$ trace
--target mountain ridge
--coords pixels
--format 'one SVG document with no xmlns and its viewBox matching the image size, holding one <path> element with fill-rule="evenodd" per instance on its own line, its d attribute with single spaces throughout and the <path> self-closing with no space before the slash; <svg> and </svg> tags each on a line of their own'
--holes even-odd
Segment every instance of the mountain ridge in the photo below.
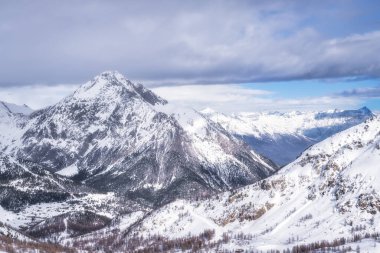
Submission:
<svg viewBox="0 0 380 253">
<path fill-rule="evenodd" d="M 271 159 L 281 167 L 296 159 L 298 155 L 310 146 L 323 140 L 336 133 L 356 125 L 374 116 L 374 115 L 366 106 L 357 110 L 331 110 L 323 112 L 301 112 L 297 111 L 285 113 L 276 112 L 246 113 L 234 114 L 230 115 L 214 112 L 209 110 L 205 112 L 211 119 L 220 124 L 232 134 L 243 140 L 259 153 Z"/>
<path fill-rule="evenodd" d="M 116 71 L 108 71 L 102 73 L 80 87 L 72 94 L 54 105 L 32 113 L 24 127 L 19 141 L 10 143 L 7 150 L 19 158 L 40 164 L 51 171 L 71 176 L 75 180 L 102 191 L 114 191 L 127 196 L 155 203 L 167 202 L 178 196 L 191 196 L 236 188 L 259 180 L 273 173 L 277 168 L 271 162 L 252 151 L 249 147 L 203 115 L 191 109 L 179 108 L 170 104 L 140 84 L 134 84 Z"/>
</svg>

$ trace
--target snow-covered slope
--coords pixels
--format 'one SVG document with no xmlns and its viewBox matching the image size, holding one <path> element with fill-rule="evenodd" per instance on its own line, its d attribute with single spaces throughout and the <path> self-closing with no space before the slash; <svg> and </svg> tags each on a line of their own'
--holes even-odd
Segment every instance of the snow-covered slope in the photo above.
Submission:
<svg viewBox="0 0 380 253">
<path fill-rule="evenodd" d="M 33 111 L 31 108 L 24 104 L 25 105 L 18 105 L 1 101 L 0 102 L 0 107 L 2 111 L 6 111 L 9 113 L 13 114 L 17 114 L 28 115 L 32 113 Z"/>
<path fill-rule="evenodd" d="M 119 213 L 141 210 L 149 210 L 131 201 L 117 197 L 114 193 L 100 193 L 90 188 L 63 177 L 56 175 L 37 165 L 32 163 L 15 159 L 2 153 L 0 156 L 0 234 L 8 234 L 7 230 L 11 231 L 10 227 L 20 230 L 34 238 L 50 239 L 54 241 L 60 238 L 64 238 L 87 233 L 102 228 L 108 224 L 110 220 L 121 214 Z M 69 223 L 66 229 L 64 223 L 66 219 Z"/>
<path fill-rule="evenodd" d="M 281 113 L 277 112 L 267 113 L 243 113 L 232 115 L 227 115 L 215 112 L 209 109 L 202 111 L 205 115 L 207 115 L 214 121 L 220 124 L 231 133 L 239 137 L 248 143 L 259 153 L 271 159 L 280 166 L 285 165 L 295 160 L 300 153 L 310 146 L 325 139 L 330 136 L 360 123 L 373 116 L 372 112 L 365 107 L 358 110 L 335 110 L 323 112 L 299 112 Z"/>
<path fill-rule="evenodd" d="M 31 241 L 31 238 L 10 226 L 1 222 L 0 223 L 0 239 L 2 235 L 3 236 L 6 236 L 10 238 L 17 239 L 25 241 Z M 2 216 L 3 212 L 3 211 L 1 207 L 0 208 L 0 213 Z M 1 238 L 0 240 L 1 242 Z"/>
<path fill-rule="evenodd" d="M 13 142 L 17 141 L 23 133 L 23 128 L 27 120 L 27 115 L 31 114 L 33 110 L 25 105 L 21 106 L 13 104 L 0 101 L 0 149 L 3 149 L 9 145 Z"/>
<path fill-rule="evenodd" d="M 232 239 L 226 241 L 225 248 L 262 250 L 271 249 L 285 249 L 297 244 L 308 243 L 324 240 L 331 241 L 338 238 L 351 238 L 355 235 L 362 235 L 380 232 L 380 118 L 374 117 L 358 125 L 330 137 L 306 150 L 297 160 L 283 168 L 273 176 L 252 185 L 218 195 L 210 199 L 195 201 L 178 200 L 154 212 L 140 223 L 134 232 L 147 238 L 152 235 L 159 234 L 172 239 L 200 233 L 205 230 L 215 230 L 215 240 L 223 237 L 223 233 Z"/>
<path fill-rule="evenodd" d="M 140 198 L 153 202 L 165 202 L 180 196 L 189 196 L 234 188 L 246 185 L 266 177 L 273 173 L 276 169 L 270 161 L 251 151 L 249 147 L 202 114 L 190 109 L 180 109 L 172 106 L 140 84 L 134 84 L 116 72 L 105 72 L 82 86 L 70 96 L 51 107 L 32 113 L 20 141 L 9 146 L 8 151 L 23 159 L 43 165 L 51 171 L 61 175 L 70 176 L 100 190 L 120 192 L 132 198 Z"/>
<path fill-rule="evenodd" d="M 2 153 L 0 155 L 0 204 L 2 207 L 11 211 L 19 211 L 29 205 L 40 203 L 47 203 L 64 201 L 73 197 L 74 194 L 83 193 L 83 194 L 91 192 L 91 190 L 85 187 L 79 185 L 66 178 L 55 175 L 36 164 L 29 162 L 15 159 Z"/>
</svg>

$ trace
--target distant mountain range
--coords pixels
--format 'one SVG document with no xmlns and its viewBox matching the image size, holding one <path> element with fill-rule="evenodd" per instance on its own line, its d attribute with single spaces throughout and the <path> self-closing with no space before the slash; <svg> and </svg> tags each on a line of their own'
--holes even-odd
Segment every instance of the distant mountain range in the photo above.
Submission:
<svg viewBox="0 0 380 253">
<path fill-rule="evenodd" d="M 357 110 L 334 110 L 322 112 L 298 112 L 282 113 L 278 112 L 260 113 L 243 113 L 228 115 L 216 112 L 210 109 L 203 110 L 203 113 L 234 135 L 247 143 L 255 150 L 262 155 L 267 157 L 273 161 L 279 166 L 283 166 L 295 160 L 306 148 L 327 138 L 334 134 L 361 123 L 375 115 L 367 108 L 364 107 Z"/>
</svg>

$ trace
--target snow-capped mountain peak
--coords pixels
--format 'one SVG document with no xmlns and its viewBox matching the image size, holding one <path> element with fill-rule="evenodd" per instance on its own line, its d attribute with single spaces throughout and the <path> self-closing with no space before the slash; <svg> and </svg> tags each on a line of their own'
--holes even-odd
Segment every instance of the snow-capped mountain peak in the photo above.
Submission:
<svg viewBox="0 0 380 253">
<path fill-rule="evenodd" d="M 140 98 L 153 105 L 159 103 L 164 104 L 167 102 L 140 84 L 133 84 L 130 80 L 126 79 L 123 75 L 116 71 L 106 71 L 97 76 L 92 80 L 86 83 L 76 90 L 72 96 L 66 99 L 76 99 L 82 101 L 87 101 L 103 99 L 108 100 L 118 100 L 118 102 L 122 102 L 123 100 L 131 97 L 136 96 Z"/>
<path fill-rule="evenodd" d="M 191 196 L 193 191 L 208 192 L 234 188 L 254 182 L 273 173 L 277 169 L 270 161 L 253 152 L 249 147 L 203 115 L 193 110 L 173 106 L 140 84 L 135 84 L 123 77 L 120 73 L 107 71 L 97 76 L 91 81 L 83 85 L 75 92 L 55 105 L 35 113 L 26 128 L 25 134 L 21 138 L 20 147 L 13 147 L 18 156 L 44 165 L 52 171 L 64 175 L 69 174 L 100 190 L 114 190 L 130 196 L 143 198 L 153 201 L 168 199 L 179 196 Z"/>
<path fill-rule="evenodd" d="M 114 92 L 117 87 L 120 89 L 123 88 L 133 92 L 133 87 L 132 83 L 128 80 L 123 77 L 119 72 L 115 71 L 106 71 L 97 76 L 92 80 L 86 83 L 74 92 L 73 97 L 79 99 L 89 99 L 98 97 L 105 94 L 103 93 L 111 91 Z"/>
</svg>

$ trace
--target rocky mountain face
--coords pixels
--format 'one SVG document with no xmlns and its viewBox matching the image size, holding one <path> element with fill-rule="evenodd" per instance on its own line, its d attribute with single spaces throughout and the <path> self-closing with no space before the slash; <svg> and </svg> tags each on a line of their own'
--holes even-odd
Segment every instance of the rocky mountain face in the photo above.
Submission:
<svg viewBox="0 0 380 253">
<path fill-rule="evenodd" d="M 283 251 L 297 244 L 304 244 L 322 241 L 354 241 L 358 238 L 379 238 L 380 216 L 380 170 L 378 165 L 380 161 L 380 118 L 372 117 L 361 124 L 334 135 L 308 149 L 295 161 L 281 169 L 274 175 L 257 183 L 233 191 L 220 194 L 209 199 L 198 201 L 190 201 L 180 200 L 169 204 L 154 212 L 134 229 L 135 233 L 146 238 L 153 234 L 159 233 L 165 237 L 174 240 L 189 234 L 199 234 L 203 231 L 214 231 L 215 235 L 214 241 L 221 239 L 226 243 L 218 249 L 260 250 L 275 249 Z"/>
<path fill-rule="evenodd" d="M 7 155 L 1 154 L 0 157 L 0 205 L 7 210 L 18 211 L 24 207 L 32 204 L 64 201 L 69 198 L 73 193 L 86 192 L 85 187 L 79 187 L 74 183 L 67 179 L 53 174 L 38 165 L 23 161 L 18 161 Z"/>
<path fill-rule="evenodd" d="M 104 72 L 55 105 L 32 113 L 25 125 L 19 128 L 21 135 L 18 140 L 10 142 L 5 151 L 21 159 L 39 164 L 51 172 L 70 177 L 98 190 L 116 192 L 133 199 L 138 199 L 156 204 L 164 203 L 178 197 L 187 197 L 240 187 L 255 182 L 268 176 L 276 171 L 276 166 L 267 159 L 257 154 L 241 141 L 231 135 L 220 126 L 194 110 L 176 108 L 141 85 L 132 83 L 117 72 Z"/>
<path fill-rule="evenodd" d="M 34 242 L 38 238 L 46 240 L 56 241 L 63 237 L 71 237 L 94 231 L 102 228 L 118 215 L 127 212 L 142 210 L 146 212 L 150 210 L 130 200 L 118 197 L 113 193 L 102 194 L 91 188 L 62 176 L 52 173 L 41 166 L 28 161 L 13 158 L 2 153 L 0 157 L 0 242 L 2 235 L 15 239 Z"/>
<path fill-rule="evenodd" d="M 254 150 L 272 160 L 279 166 L 283 166 L 293 161 L 306 149 L 312 145 L 321 141 L 334 134 L 361 123 L 373 116 L 373 114 L 368 108 L 364 107 L 357 110 L 334 110 L 323 112 L 298 112 L 282 113 L 278 112 L 264 113 L 244 113 L 229 115 L 216 112 L 209 109 L 202 112 L 213 120 L 221 125 L 232 134 L 248 143 Z"/>
<path fill-rule="evenodd" d="M 56 239 L 62 236 L 68 230 L 60 223 L 63 217 L 67 218 L 70 223 L 70 232 L 67 236 L 72 235 L 90 232 L 103 227 L 110 219 L 123 210 L 138 210 L 140 206 L 127 200 L 122 200 L 111 194 L 101 194 L 93 189 L 77 183 L 64 177 L 51 173 L 43 167 L 27 161 L 17 160 L 5 154 L 1 154 L 0 157 L 0 234 L 14 238 L 25 240 L 34 240 L 31 238 L 39 238 L 45 235 L 45 239 L 54 237 Z M 121 208 L 122 203 L 128 206 L 125 208 Z M 107 213 L 108 217 L 102 216 L 102 213 Z M 101 221 L 105 222 L 103 225 L 98 223 Z M 1 228 L 3 224 L 4 232 Z M 62 233 L 58 235 L 57 231 Z"/>
</svg>

